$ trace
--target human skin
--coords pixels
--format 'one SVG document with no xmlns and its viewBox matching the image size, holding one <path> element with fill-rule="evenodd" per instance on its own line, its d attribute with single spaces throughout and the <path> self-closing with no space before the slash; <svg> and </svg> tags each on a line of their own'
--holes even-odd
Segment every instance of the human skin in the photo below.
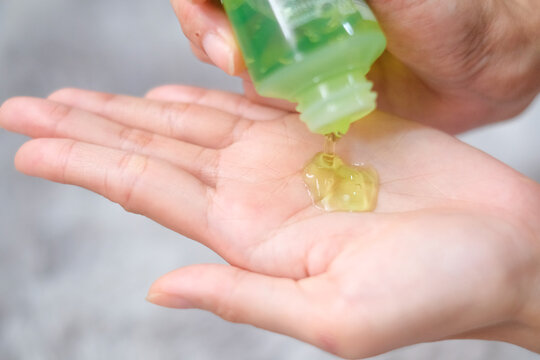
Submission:
<svg viewBox="0 0 540 360">
<path fill-rule="evenodd" d="M 540 91 L 540 14 L 537 0 L 487 0 L 481 1 L 459 0 L 370 0 L 370 4 L 388 38 L 388 50 L 374 65 L 368 77 L 374 82 L 378 96 L 378 108 L 404 118 L 418 121 L 451 133 L 456 133 L 488 123 L 510 118 L 522 112 Z M 257 95 L 248 76 L 226 16 L 218 2 L 209 0 L 171 0 L 184 32 L 191 42 L 193 51 L 201 60 L 215 64 L 230 74 L 244 76 L 247 96 L 254 100 L 292 110 L 292 104 L 262 98 Z"/>
<path fill-rule="evenodd" d="M 378 204 L 373 213 L 324 212 L 314 207 L 300 176 L 305 163 L 322 148 L 324 138 L 310 133 L 295 113 L 254 104 L 241 95 L 181 86 L 169 86 L 152 90 L 145 99 L 68 89 L 53 93 L 49 99 L 11 98 L 0 109 L 0 126 L 35 138 L 22 146 L 15 157 L 16 168 L 26 174 L 84 187 L 209 247 L 225 259 L 230 265 L 203 264 L 177 269 L 153 283 L 147 300 L 160 305 L 177 308 L 198 308 L 210 311 L 229 321 L 245 323 L 300 339 L 344 358 L 368 357 L 411 344 L 457 338 L 504 340 L 540 353 L 540 185 L 485 154 L 440 131 L 379 112 L 355 123 L 346 137 L 338 141 L 337 153 L 348 161 L 369 163 L 378 170 L 381 182 Z"/>
</svg>

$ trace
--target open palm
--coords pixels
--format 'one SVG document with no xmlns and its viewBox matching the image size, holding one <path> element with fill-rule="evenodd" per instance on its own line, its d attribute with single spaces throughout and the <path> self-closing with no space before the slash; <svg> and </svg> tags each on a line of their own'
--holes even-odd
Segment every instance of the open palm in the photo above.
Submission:
<svg viewBox="0 0 540 360">
<path fill-rule="evenodd" d="M 413 343 L 456 337 L 482 337 L 508 340 L 507 326 L 515 326 L 532 345 L 538 333 L 531 335 L 524 319 L 539 317 L 531 304 L 531 284 L 538 281 L 540 186 L 492 158 L 439 131 L 381 113 L 374 114 L 356 123 L 338 144 L 337 153 L 350 162 L 366 162 L 378 169 L 381 181 L 378 205 L 374 213 L 326 213 L 314 207 L 302 181 L 302 166 L 322 148 L 323 138 L 309 133 L 296 114 L 251 103 L 240 95 L 172 85 L 154 90 L 144 99 L 75 90 L 60 90 L 47 100 L 19 98 L 5 102 L 0 111 L 0 124 L 7 129 L 39 138 L 24 145 L 17 155 L 16 166 L 25 173 L 88 188 L 124 206 L 127 210 L 142 214 L 213 249 L 232 265 L 197 265 L 172 272 L 153 285 L 149 300 L 172 307 L 196 307 L 210 310 L 229 320 L 248 323 L 299 338 L 334 353 L 349 357 L 373 355 Z"/>
</svg>

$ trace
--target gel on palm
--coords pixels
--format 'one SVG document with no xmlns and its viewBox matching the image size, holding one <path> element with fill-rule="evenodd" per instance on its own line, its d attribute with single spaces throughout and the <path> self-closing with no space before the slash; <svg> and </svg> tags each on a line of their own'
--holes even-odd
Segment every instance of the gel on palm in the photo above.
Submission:
<svg viewBox="0 0 540 360">
<path fill-rule="evenodd" d="M 312 132 L 323 134 L 345 134 L 352 122 L 370 113 L 375 107 L 376 94 L 371 90 L 372 84 L 365 77 L 371 66 L 385 49 L 386 40 L 372 12 L 363 0 L 222 0 L 256 89 L 263 96 L 280 98 L 297 103 L 301 118 Z"/>
</svg>

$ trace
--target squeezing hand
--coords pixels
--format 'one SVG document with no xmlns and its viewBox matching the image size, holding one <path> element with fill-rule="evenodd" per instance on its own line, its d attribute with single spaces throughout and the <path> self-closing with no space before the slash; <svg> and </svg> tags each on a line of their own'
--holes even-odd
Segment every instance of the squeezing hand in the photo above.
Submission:
<svg viewBox="0 0 540 360">
<path fill-rule="evenodd" d="M 540 13 L 536 0 L 492 0 L 480 1 L 458 0 L 430 1 L 368 0 L 388 39 L 388 50 L 376 63 L 368 76 L 374 83 L 378 94 L 378 108 L 398 116 L 415 120 L 452 133 L 456 133 L 488 123 L 509 118 L 518 114 L 526 108 L 540 91 L 540 52 L 538 39 L 540 35 Z M 229 23 L 220 3 L 212 0 L 170 0 L 185 34 L 190 41 L 194 54 L 201 60 L 218 66 L 230 74 L 241 75 L 245 80 L 246 94 L 255 101 L 278 105 L 292 110 L 294 105 L 258 96 L 248 76 Z"/>
</svg>

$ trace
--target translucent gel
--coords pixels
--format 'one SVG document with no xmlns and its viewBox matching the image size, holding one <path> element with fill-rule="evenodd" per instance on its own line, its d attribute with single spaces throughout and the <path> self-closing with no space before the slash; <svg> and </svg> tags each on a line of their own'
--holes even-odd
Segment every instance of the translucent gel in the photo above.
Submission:
<svg viewBox="0 0 540 360">
<path fill-rule="evenodd" d="M 377 172 L 372 167 L 366 166 L 352 166 L 345 164 L 343 160 L 336 155 L 334 150 L 335 142 L 335 136 L 329 135 L 325 144 L 324 151 L 319 153 L 308 163 L 304 169 L 304 180 L 306 185 L 315 205 L 320 208 L 326 211 L 338 211 L 361 212 L 372 211 L 376 208 L 379 184 Z"/>
</svg>

